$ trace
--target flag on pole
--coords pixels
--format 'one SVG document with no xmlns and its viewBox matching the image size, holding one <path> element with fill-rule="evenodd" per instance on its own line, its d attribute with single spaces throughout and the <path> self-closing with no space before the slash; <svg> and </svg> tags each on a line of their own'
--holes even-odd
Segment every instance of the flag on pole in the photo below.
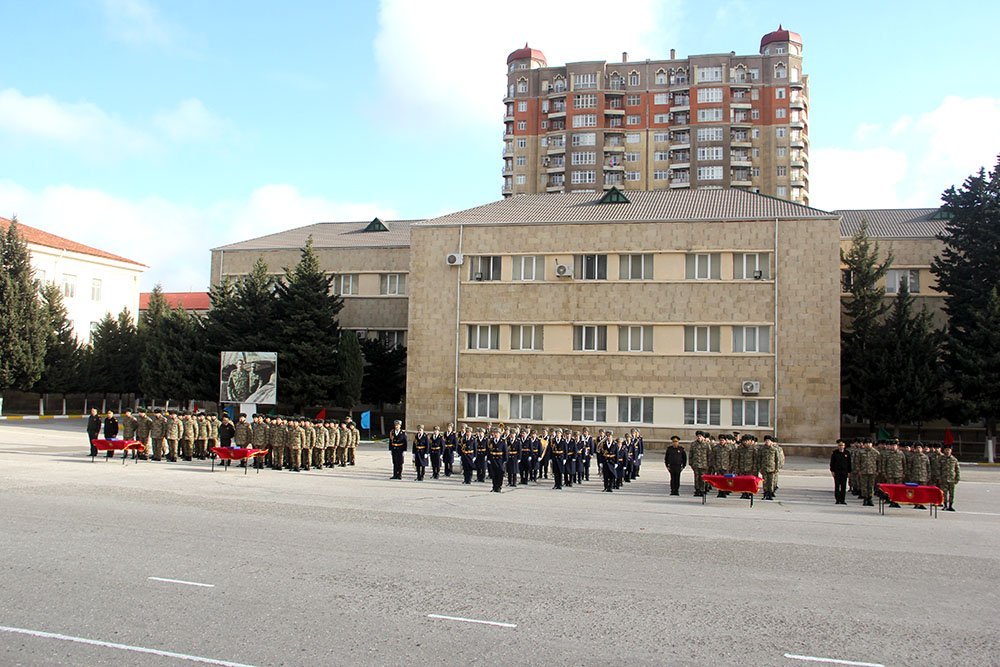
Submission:
<svg viewBox="0 0 1000 667">
<path fill-rule="evenodd" d="M 326 408 L 324 407 L 317 413 L 315 419 L 326 419 Z"/>
<path fill-rule="evenodd" d="M 879 427 L 877 434 L 877 440 L 888 440 L 892 438 L 892 436 L 884 427 Z"/>
<path fill-rule="evenodd" d="M 950 428 L 945 429 L 943 441 L 944 445 L 951 446 L 954 442 L 954 436 Z"/>
<path fill-rule="evenodd" d="M 366 411 L 361 413 L 360 420 L 360 427 L 364 429 L 370 429 L 371 413 L 370 411 Z"/>
</svg>

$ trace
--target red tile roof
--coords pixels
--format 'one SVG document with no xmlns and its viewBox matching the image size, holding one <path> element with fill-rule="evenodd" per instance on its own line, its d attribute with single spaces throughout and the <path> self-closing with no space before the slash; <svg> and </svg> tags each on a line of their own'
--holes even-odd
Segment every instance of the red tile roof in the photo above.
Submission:
<svg viewBox="0 0 1000 667">
<path fill-rule="evenodd" d="M 761 51 L 768 44 L 775 42 L 792 42 L 801 45 L 802 41 L 800 34 L 786 30 L 779 24 L 778 30 L 768 33 L 762 37 L 760 45 Z"/>
<path fill-rule="evenodd" d="M 211 304 L 208 292 L 164 292 L 163 295 L 168 305 L 172 308 L 183 308 L 188 311 L 206 311 L 210 309 Z M 147 310 L 151 295 L 151 292 L 140 293 L 139 310 L 143 311 Z"/>
<path fill-rule="evenodd" d="M 512 62 L 516 60 L 529 58 L 534 60 L 538 60 L 545 64 L 546 60 L 544 54 L 539 50 L 530 48 L 526 42 L 525 47 L 516 50 L 509 54 L 507 61 L 508 66 Z"/>
<path fill-rule="evenodd" d="M 127 263 L 146 268 L 144 264 L 55 235 L 22 223 L 18 221 L 17 225 L 20 235 L 27 243 L 118 261 Z M 0 231 L 6 232 L 11 222 L 10 220 L 0 217 Z"/>
</svg>

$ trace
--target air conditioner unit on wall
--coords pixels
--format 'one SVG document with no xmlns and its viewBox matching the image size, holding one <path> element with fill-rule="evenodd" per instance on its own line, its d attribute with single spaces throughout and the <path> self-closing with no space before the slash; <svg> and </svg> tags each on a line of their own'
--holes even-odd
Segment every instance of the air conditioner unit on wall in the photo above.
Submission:
<svg viewBox="0 0 1000 667">
<path fill-rule="evenodd" d="M 461 253 L 451 253 L 446 256 L 446 261 L 449 266 L 458 266 L 464 264 L 464 255 Z"/>
<path fill-rule="evenodd" d="M 743 394 L 760 394 L 760 389 L 761 383 L 758 381 L 746 380 L 741 383 L 741 389 Z"/>
<path fill-rule="evenodd" d="M 556 277 L 573 277 L 573 267 L 570 265 L 556 263 Z"/>
</svg>

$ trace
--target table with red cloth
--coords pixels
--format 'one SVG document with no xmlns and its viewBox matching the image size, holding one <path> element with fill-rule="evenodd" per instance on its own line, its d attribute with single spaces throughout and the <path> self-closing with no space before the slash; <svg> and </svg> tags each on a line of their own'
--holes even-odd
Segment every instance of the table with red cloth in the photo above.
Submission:
<svg viewBox="0 0 1000 667">
<path fill-rule="evenodd" d="M 703 474 L 702 480 L 720 491 L 736 492 L 748 494 L 750 498 L 750 504 L 752 508 L 754 496 L 760 492 L 760 487 L 762 483 L 762 478 L 752 475 Z M 703 504 L 706 502 L 707 494 L 702 496 Z"/>
<path fill-rule="evenodd" d="M 217 446 L 211 448 L 211 451 L 217 455 L 222 461 L 232 461 L 230 460 L 242 461 L 267 454 L 268 450 L 264 449 L 245 448 L 235 447 L 225 447 Z M 212 469 L 214 472 L 214 457 L 212 460 Z"/>
<path fill-rule="evenodd" d="M 137 440 L 111 439 L 92 439 L 91 442 L 94 447 L 96 452 L 108 452 L 123 451 L 123 465 L 129 451 L 136 451 L 145 452 L 145 445 L 141 442 Z M 92 462 L 96 461 L 96 454 L 92 456 Z"/>
<path fill-rule="evenodd" d="M 876 486 L 884 493 L 888 500 L 880 496 L 880 513 L 885 514 L 884 506 L 888 502 L 894 502 L 898 504 L 923 505 L 927 506 L 930 512 L 936 515 L 937 507 L 944 504 L 944 493 L 938 486 L 902 484 L 889 484 L 883 483 Z"/>
</svg>

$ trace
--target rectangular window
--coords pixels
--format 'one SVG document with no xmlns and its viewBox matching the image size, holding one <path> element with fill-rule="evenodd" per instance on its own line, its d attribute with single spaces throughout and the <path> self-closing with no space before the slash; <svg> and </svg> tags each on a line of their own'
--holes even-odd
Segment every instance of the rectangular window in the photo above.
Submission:
<svg viewBox="0 0 1000 667">
<path fill-rule="evenodd" d="M 473 350 L 480 350 L 499 349 L 499 337 L 500 325 L 468 325 L 468 349 Z"/>
<path fill-rule="evenodd" d="M 699 180 L 707 181 L 716 180 L 722 180 L 723 176 L 723 170 L 722 166 L 712 166 L 708 167 L 698 167 L 698 176 Z"/>
<path fill-rule="evenodd" d="M 751 119 L 754 120 L 758 120 L 760 117 L 760 111 L 757 109 L 752 109 L 751 112 Z M 745 122 L 745 117 L 744 120 Z"/>
<path fill-rule="evenodd" d="M 638 162 L 640 158 L 640 154 L 637 152 L 624 152 L 624 158 L 625 162 Z"/>
<path fill-rule="evenodd" d="M 641 172 L 635 171 L 625 171 L 625 181 L 641 181 Z"/>
<path fill-rule="evenodd" d="M 473 256 L 470 260 L 470 266 L 469 279 L 479 281 L 492 281 L 501 279 L 501 256 Z"/>
<path fill-rule="evenodd" d="M 699 160 L 723 160 L 723 146 L 709 146 L 707 147 L 699 147 L 697 150 L 697 156 Z"/>
<path fill-rule="evenodd" d="M 786 88 L 782 87 L 775 88 L 775 99 L 786 99 Z"/>
<path fill-rule="evenodd" d="M 697 128 L 697 138 L 698 142 L 719 141 L 723 141 L 723 128 L 719 127 L 711 127 L 707 128 Z"/>
<path fill-rule="evenodd" d="M 668 151 L 654 151 L 654 161 L 669 161 L 670 156 Z"/>
<path fill-rule="evenodd" d="M 405 331 L 395 330 L 383 330 L 377 332 L 377 336 L 380 341 L 388 347 L 392 348 L 405 346 Z"/>
<path fill-rule="evenodd" d="M 741 280 L 769 279 L 769 267 L 770 253 L 734 253 L 733 257 L 734 265 L 734 279 Z M 756 275 L 759 270 L 760 274 Z"/>
<path fill-rule="evenodd" d="M 543 337 L 544 325 L 511 325 L 511 350 L 529 350 L 538 351 L 543 350 Z"/>
<path fill-rule="evenodd" d="M 786 157 L 787 155 L 787 147 L 781 146 L 777 147 L 776 148 L 776 156 L 779 157 Z"/>
<path fill-rule="evenodd" d="M 787 128 L 781 127 L 777 127 L 779 128 L 775 128 L 775 134 L 776 138 L 785 138 L 787 135 Z"/>
<path fill-rule="evenodd" d="M 780 177 L 784 177 L 787 176 L 787 166 L 778 166 L 776 169 L 776 175 Z"/>
<path fill-rule="evenodd" d="M 101 301 L 102 297 L 102 283 L 101 279 L 92 279 L 92 286 L 91 297 L 92 301 Z"/>
<path fill-rule="evenodd" d="M 575 422 L 606 422 L 606 397 L 600 396 L 572 396 L 572 420 Z"/>
<path fill-rule="evenodd" d="M 607 325 L 578 325 L 574 327 L 574 351 L 607 351 Z"/>
<path fill-rule="evenodd" d="M 596 133 L 574 133 L 571 138 L 571 146 L 591 146 L 596 145 Z"/>
<path fill-rule="evenodd" d="M 770 426 L 769 419 L 769 401 L 765 399 L 748 400 L 740 399 L 734 399 L 732 402 L 732 424 L 735 426 L 751 426 L 766 427 Z"/>
<path fill-rule="evenodd" d="M 641 135 L 638 133 L 627 133 L 626 136 L 626 143 L 629 144 L 640 143 L 641 139 Z"/>
<path fill-rule="evenodd" d="M 665 114 L 654 114 L 654 123 L 665 124 L 670 122 L 669 115 L 664 113 Z"/>
<path fill-rule="evenodd" d="M 574 165 L 596 164 L 596 152 L 575 152 L 571 154 L 571 164 Z"/>
<path fill-rule="evenodd" d="M 385 295 L 404 295 L 406 278 L 405 274 L 380 274 L 380 294 Z"/>
<path fill-rule="evenodd" d="M 691 280 L 708 280 L 713 279 L 718 280 L 721 276 L 721 253 L 693 253 L 686 255 L 686 279 Z"/>
<path fill-rule="evenodd" d="M 720 352 L 721 327 L 717 326 L 693 326 L 689 325 L 684 327 L 685 342 L 685 352 L 714 353 Z"/>
<path fill-rule="evenodd" d="M 668 93 L 658 93 L 654 95 L 654 105 L 665 105 L 669 103 L 668 97 Z"/>
<path fill-rule="evenodd" d="M 519 281 L 544 280 L 544 258 L 541 256 L 527 255 L 529 256 L 514 256 L 512 259 L 512 279 Z"/>
<path fill-rule="evenodd" d="M 335 293 L 339 295 L 357 295 L 358 278 L 357 274 L 339 274 L 334 276 L 333 281 L 333 288 Z"/>
<path fill-rule="evenodd" d="M 589 280 L 607 280 L 607 255 L 585 254 L 587 255 L 576 255 L 574 259 L 574 274 L 578 279 Z"/>
<path fill-rule="evenodd" d="M 467 404 L 466 417 L 471 418 L 498 419 L 498 412 L 499 394 L 495 393 L 471 393 L 467 395 Z"/>
<path fill-rule="evenodd" d="M 585 127 L 597 127 L 597 118 L 596 114 L 581 114 L 573 117 L 572 123 L 572 127 L 576 128 Z"/>
<path fill-rule="evenodd" d="M 526 182 L 526 176 L 524 175 L 519 175 L 515 176 L 515 183 L 519 185 L 524 185 Z"/>
<path fill-rule="evenodd" d="M 591 93 L 587 94 L 579 94 L 574 96 L 574 108 L 596 108 L 597 104 L 597 98 L 596 94 Z"/>
<path fill-rule="evenodd" d="M 525 101 L 519 101 L 517 104 L 517 111 L 520 112 L 526 112 L 527 110 L 527 102 Z"/>
<path fill-rule="evenodd" d="M 576 184 L 591 184 L 596 182 L 596 171 L 574 171 L 571 175 L 571 183 Z"/>
<path fill-rule="evenodd" d="M 919 269 L 892 269 L 886 272 L 885 285 L 886 293 L 893 294 L 898 293 L 902 284 L 906 283 L 911 294 L 920 293 L 919 274 Z"/>
<path fill-rule="evenodd" d="M 721 88 L 699 88 L 697 92 L 697 100 L 699 103 L 722 102 L 722 98 L 723 92 Z"/>
<path fill-rule="evenodd" d="M 733 352 L 751 352 L 766 353 L 770 352 L 770 326 L 733 326 Z"/>
<path fill-rule="evenodd" d="M 720 425 L 720 399 L 686 399 L 684 401 L 684 423 L 687 425 Z"/>
<path fill-rule="evenodd" d="M 787 190 L 788 190 L 787 186 L 777 186 L 775 196 L 780 197 L 787 197 Z"/>
<path fill-rule="evenodd" d="M 529 420 L 538 421 L 543 419 L 542 411 L 543 399 L 542 395 L 518 394 L 510 394 L 510 418 L 517 420 Z"/>
<path fill-rule="evenodd" d="M 780 107 L 775 110 L 775 115 L 776 119 L 783 119 L 787 117 L 787 109 Z"/>
<path fill-rule="evenodd" d="M 645 325 L 647 326 L 619 326 L 619 351 L 624 352 L 651 352 L 653 348 L 653 326 Z"/>
<path fill-rule="evenodd" d="M 526 156 L 521 155 L 516 157 L 516 161 L 515 162 L 517 166 L 526 166 L 527 159 Z"/>
<path fill-rule="evenodd" d="M 641 106 L 641 97 L 642 96 L 638 95 L 631 94 L 626 96 L 626 106 Z"/>
<path fill-rule="evenodd" d="M 597 84 L 597 77 L 596 73 L 586 73 L 582 74 L 578 74 L 574 75 L 574 89 L 589 89 L 596 88 Z"/>
<path fill-rule="evenodd" d="M 75 298 L 75 288 L 76 276 L 69 274 L 63 274 L 62 278 L 63 288 L 63 298 Z"/>
<path fill-rule="evenodd" d="M 516 141 L 516 147 L 519 148 L 526 148 L 526 138 L 518 138 Z"/>
<path fill-rule="evenodd" d="M 526 130 L 526 121 L 517 121 L 517 129 L 518 131 L 522 131 Z"/>
<path fill-rule="evenodd" d="M 722 82 L 722 66 L 717 67 L 702 67 L 697 69 L 697 83 L 706 82 Z"/>
<path fill-rule="evenodd" d="M 717 122 L 721 121 L 723 116 L 721 107 L 714 107 L 716 108 L 699 109 L 697 113 L 698 122 Z"/>
<path fill-rule="evenodd" d="M 657 132 L 653 134 L 653 139 L 655 143 L 669 143 L 669 132 Z"/>
<path fill-rule="evenodd" d="M 653 397 L 636 397 L 620 396 L 618 399 L 618 410 L 619 414 L 618 421 L 621 423 L 638 423 L 651 424 L 653 421 Z"/>
<path fill-rule="evenodd" d="M 641 124 L 641 115 L 628 115 L 626 118 L 626 124 L 632 126 Z"/>
<path fill-rule="evenodd" d="M 654 170 L 653 175 L 654 180 L 667 180 L 670 178 L 670 174 L 669 170 Z"/>
<path fill-rule="evenodd" d="M 620 267 L 619 278 L 622 280 L 653 280 L 653 254 L 629 254 L 619 256 Z"/>
</svg>

